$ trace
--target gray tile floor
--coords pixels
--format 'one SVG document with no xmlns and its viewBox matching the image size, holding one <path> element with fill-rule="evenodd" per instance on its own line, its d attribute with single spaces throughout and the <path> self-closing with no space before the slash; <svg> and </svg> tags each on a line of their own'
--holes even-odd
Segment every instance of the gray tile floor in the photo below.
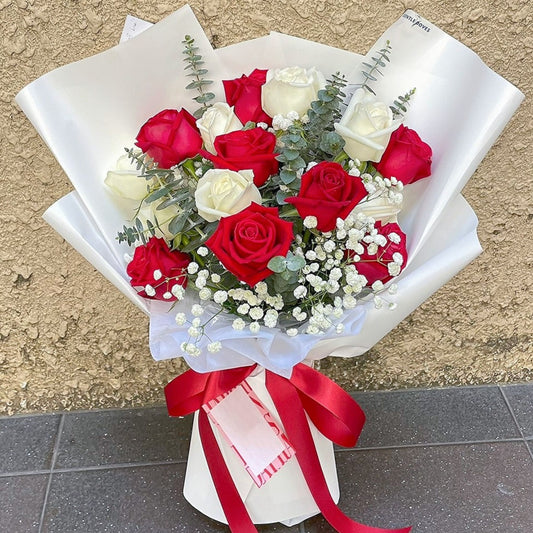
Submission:
<svg viewBox="0 0 533 533">
<path fill-rule="evenodd" d="M 341 490 L 340 509 L 361 522 L 383 528 L 413 525 L 412 533 L 533 533 L 533 384 L 359 393 L 353 395 L 366 412 L 368 420 L 356 449 L 338 449 L 336 454 Z M 187 455 L 191 418 L 170 419 L 164 407 L 142 409 L 77 412 L 0 418 L 0 531 L 8 533 L 193 532 L 227 532 L 228 528 L 205 517 L 188 505 L 181 493 Z M 258 526 L 260 532 L 330 533 L 334 530 L 319 516 L 291 528 L 279 525 Z"/>
</svg>

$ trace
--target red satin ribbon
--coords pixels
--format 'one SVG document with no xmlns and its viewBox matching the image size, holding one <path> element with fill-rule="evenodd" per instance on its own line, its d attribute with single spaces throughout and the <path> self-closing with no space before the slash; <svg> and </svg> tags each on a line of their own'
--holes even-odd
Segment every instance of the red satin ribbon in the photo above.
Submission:
<svg viewBox="0 0 533 533">
<path fill-rule="evenodd" d="M 365 415 L 357 403 L 341 388 L 322 374 L 303 364 L 299 364 L 294 367 L 291 378 L 287 379 L 266 370 L 266 386 L 275 405 L 288 438 L 296 452 L 296 457 L 313 498 L 326 520 L 340 533 L 408 533 L 412 528 L 392 529 L 376 528 L 357 523 L 341 512 L 331 497 L 319 460 L 309 426 L 306 413 L 320 432 L 329 439 L 342 446 L 351 447 L 356 443 L 365 421 Z M 248 377 L 257 366 L 239 368 L 202 374 L 190 370 L 176 378 L 165 387 L 168 411 L 171 416 L 182 416 L 199 410 L 199 432 L 211 475 L 230 528 L 233 533 L 257 533 L 237 490 L 219 448 L 210 423 L 202 405 L 231 390 Z"/>
</svg>

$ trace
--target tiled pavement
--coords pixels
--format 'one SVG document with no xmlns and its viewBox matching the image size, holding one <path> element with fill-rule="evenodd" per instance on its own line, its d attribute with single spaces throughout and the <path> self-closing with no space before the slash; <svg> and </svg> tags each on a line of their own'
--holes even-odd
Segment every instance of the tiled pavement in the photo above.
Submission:
<svg viewBox="0 0 533 533">
<path fill-rule="evenodd" d="M 358 393 L 354 395 L 367 414 L 368 420 L 356 450 L 338 450 L 336 455 L 341 489 L 340 509 L 361 522 L 384 528 L 413 525 L 412 533 L 533 533 L 533 383 L 523 385 L 467 387 L 440 389 Z M 162 408 L 77 412 L 0 418 L 0 531 L 8 533 L 193 532 L 227 532 L 228 528 L 205 517 L 189 506 L 181 494 L 190 431 L 191 419 L 170 419 Z M 320 516 L 290 528 L 279 525 L 258 526 L 260 532 L 328 533 L 334 531 Z"/>
</svg>

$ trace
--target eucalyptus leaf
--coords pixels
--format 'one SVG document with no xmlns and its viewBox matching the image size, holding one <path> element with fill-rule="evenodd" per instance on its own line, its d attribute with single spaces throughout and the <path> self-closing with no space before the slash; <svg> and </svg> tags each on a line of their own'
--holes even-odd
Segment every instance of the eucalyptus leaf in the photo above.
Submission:
<svg viewBox="0 0 533 533">
<path fill-rule="evenodd" d="M 173 218 L 169 224 L 168 230 L 174 235 L 180 233 L 183 229 L 187 221 L 188 216 L 187 213 L 183 213 Z"/>
<path fill-rule="evenodd" d="M 158 189 L 157 189 L 148 195 L 145 199 L 145 203 L 151 203 L 163 197 L 164 196 L 169 193 L 169 187 L 165 186 Z"/>
<path fill-rule="evenodd" d="M 298 271 L 305 266 L 306 262 L 304 258 L 300 256 L 295 255 L 290 252 L 289 253 L 286 260 L 287 268 L 289 271 L 296 272 Z"/>
<path fill-rule="evenodd" d="M 267 267 L 269 269 L 276 273 L 281 273 L 285 271 L 287 266 L 287 261 L 285 257 L 281 256 L 275 256 L 268 262 Z"/>
<path fill-rule="evenodd" d="M 295 180 L 297 176 L 295 171 L 287 170 L 283 169 L 280 173 L 280 178 L 283 184 L 287 185 L 291 184 Z"/>
</svg>

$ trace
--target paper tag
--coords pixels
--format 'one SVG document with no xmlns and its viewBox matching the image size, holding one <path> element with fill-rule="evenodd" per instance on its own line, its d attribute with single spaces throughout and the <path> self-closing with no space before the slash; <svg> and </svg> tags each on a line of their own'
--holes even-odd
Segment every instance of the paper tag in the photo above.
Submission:
<svg viewBox="0 0 533 533">
<path fill-rule="evenodd" d="M 127 15 L 123 30 L 121 35 L 120 42 L 124 42 L 136 36 L 141 33 L 148 28 L 152 26 L 152 23 L 151 23 L 130 15 Z"/>
<path fill-rule="evenodd" d="M 294 455 L 294 451 L 286 437 L 279 426 L 247 383 L 244 382 L 225 394 L 220 396 L 203 406 L 211 421 L 218 429 L 223 437 L 241 460 L 243 465 L 258 487 L 263 485 Z"/>
</svg>

